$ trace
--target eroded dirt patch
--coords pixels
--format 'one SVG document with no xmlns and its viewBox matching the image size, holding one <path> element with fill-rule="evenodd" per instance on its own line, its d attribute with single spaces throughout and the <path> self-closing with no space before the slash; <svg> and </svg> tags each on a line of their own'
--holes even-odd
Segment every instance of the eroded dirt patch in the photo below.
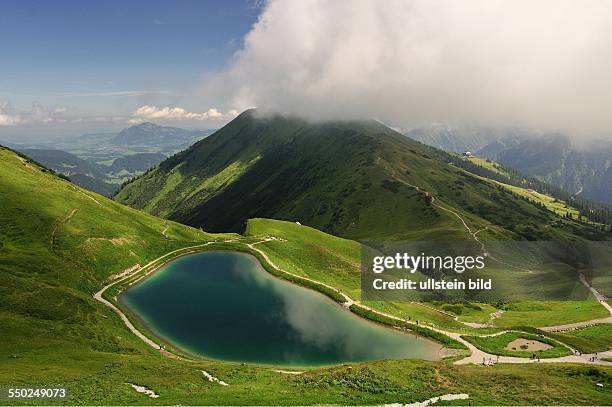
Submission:
<svg viewBox="0 0 612 407">
<path fill-rule="evenodd" d="M 526 339 L 522 338 L 518 338 L 510 342 L 506 346 L 506 350 L 517 351 L 530 351 L 534 352 L 537 351 L 541 351 L 553 348 L 551 345 L 535 340 Z"/>
<path fill-rule="evenodd" d="M 110 242 L 112 245 L 117 246 L 121 246 L 132 242 L 132 240 L 124 237 L 118 238 L 114 238 L 94 237 L 90 237 L 83 243 L 85 244 L 96 241 L 103 241 Z"/>
</svg>

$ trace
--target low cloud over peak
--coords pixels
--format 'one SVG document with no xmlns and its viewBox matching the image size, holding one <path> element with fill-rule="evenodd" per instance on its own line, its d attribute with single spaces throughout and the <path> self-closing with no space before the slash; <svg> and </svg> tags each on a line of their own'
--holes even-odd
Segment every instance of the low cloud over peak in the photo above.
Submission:
<svg viewBox="0 0 612 407">
<path fill-rule="evenodd" d="M 134 117 L 128 122 L 132 123 L 136 123 L 148 120 L 161 120 L 192 121 L 215 120 L 226 120 L 234 117 L 238 114 L 235 110 L 231 110 L 226 114 L 221 113 L 217 108 L 211 108 L 204 112 L 192 112 L 180 107 L 174 107 L 168 106 L 160 107 L 148 105 L 144 105 L 135 110 L 133 114 Z"/>
<path fill-rule="evenodd" d="M 612 115 L 607 111 L 612 102 L 612 3 L 605 1 L 542 0 L 524 1 L 475 0 L 470 2 L 406 0 L 332 2 L 316 0 L 271 0 L 266 5 L 258 21 L 244 39 L 244 47 L 236 54 L 230 68 L 202 84 L 201 98 L 212 104 L 226 99 L 228 106 L 240 109 L 252 106 L 318 118 L 352 118 L 375 117 L 389 124 L 405 127 L 435 121 L 567 130 L 578 133 L 612 133 Z"/>
</svg>

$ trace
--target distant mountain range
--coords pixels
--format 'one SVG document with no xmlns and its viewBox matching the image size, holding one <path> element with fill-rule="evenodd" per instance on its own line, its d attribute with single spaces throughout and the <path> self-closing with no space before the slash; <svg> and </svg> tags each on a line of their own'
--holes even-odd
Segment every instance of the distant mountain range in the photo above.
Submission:
<svg viewBox="0 0 612 407">
<path fill-rule="evenodd" d="M 572 193 L 603 202 L 612 203 L 612 142 L 601 141 L 584 148 L 575 147 L 566 135 L 556 134 L 544 134 L 513 130 L 497 130 L 482 128 L 454 128 L 435 125 L 412 130 L 405 135 L 426 144 L 449 151 L 460 152 L 470 151 L 478 155 L 495 160 L 503 165 L 551 183 Z"/>
<path fill-rule="evenodd" d="M 439 123 L 435 123 L 428 126 L 413 129 L 405 133 L 406 136 L 426 144 L 446 151 L 463 152 L 467 151 L 476 152 L 485 147 L 497 141 L 503 140 L 508 141 L 519 140 L 533 135 L 533 133 L 521 130 L 511 129 L 500 129 L 480 127 L 462 126 L 454 127 Z"/>
<path fill-rule="evenodd" d="M 114 199 L 138 209 L 210 231 L 242 231 L 248 218 L 263 217 L 295 221 L 336 235 L 353 239 L 399 239 L 464 238 L 477 231 L 490 238 L 557 239 L 586 236 L 589 227 L 561 217 L 515 194 L 496 183 L 452 165 L 450 154 L 410 139 L 374 120 L 313 123 L 289 116 L 260 116 L 254 109 L 243 113 L 217 132 L 163 162 L 150 171 L 126 184 Z"/>
</svg>

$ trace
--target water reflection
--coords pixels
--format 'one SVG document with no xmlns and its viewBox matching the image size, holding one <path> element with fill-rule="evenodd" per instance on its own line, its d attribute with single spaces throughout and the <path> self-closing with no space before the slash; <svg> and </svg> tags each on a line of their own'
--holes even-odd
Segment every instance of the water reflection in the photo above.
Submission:
<svg viewBox="0 0 612 407">
<path fill-rule="evenodd" d="M 219 359 L 282 365 L 316 365 L 389 358 L 415 358 L 436 359 L 440 346 L 432 342 L 375 325 L 346 311 L 320 294 L 276 278 L 264 271 L 254 257 L 245 254 L 229 252 L 207 252 L 184 257 L 164 267 L 154 279 L 147 280 L 123 293 L 119 300 L 142 318 L 157 335 L 190 352 Z"/>
</svg>

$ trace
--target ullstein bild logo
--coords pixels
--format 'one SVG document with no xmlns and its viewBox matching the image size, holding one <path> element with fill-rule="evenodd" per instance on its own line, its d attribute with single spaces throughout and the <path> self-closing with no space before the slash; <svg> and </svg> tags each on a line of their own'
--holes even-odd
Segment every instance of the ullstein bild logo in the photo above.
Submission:
<svg viewBox="0 0 612 407">
<path fill-rule="evenodd" d="M 580 281 L 602 278 L 612 270 L 612 242 L 563 242 L 549 241 L 533 242 L 489 241 L 483 244 L 471 241 L 407 241 L 403 242 L 362 242 L 362 298 L 366 300 L 414 301 L 497 300 L 507 301 L 523 299 L 536 300 L 581 300 L 589 297 L 589 288 Z M 557 282 L 554 287 L 540 283 L 544 280 Z"/>
</svg>

